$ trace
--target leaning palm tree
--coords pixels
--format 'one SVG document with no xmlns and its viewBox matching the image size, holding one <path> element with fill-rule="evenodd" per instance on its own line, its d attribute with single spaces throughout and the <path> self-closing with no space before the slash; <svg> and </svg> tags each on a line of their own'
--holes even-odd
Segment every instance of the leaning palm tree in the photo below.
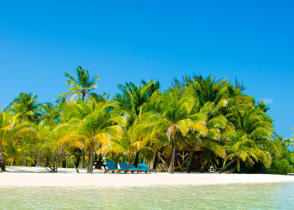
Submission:
<svg viewBox="0 0 294 210">
<path fill-rule="evenodd" d="M 82 66 L 78 66 L 76 69 L 77 78 L 74 78 L 73 76 L 66 72 L 65 75 L 65 76 L 68 80 L 66 82 L 70 87 L 66 93 L 60 95 L 59 97 L 66 97 L 70 95 L 71 95 L 71 99 L 69 100 L 73 100 L 77 95 L 83 101 L 84 101 L 88 93 L 89 95 L 93 89 L 97 88 L 97 84 L 96 86 L 97 80 L 100 78 L 97 76 L 91 78 L 89 74 L 89 70 L 84 69 Z"/>
<path fill-rule="evenodd" d="M 207 128 L 205 124 L 206 117 L 203 114 L 193 113 L 193 108 L 195 104 L 195 99 L 188 94 L 186 95 L 180 95 L 175 89 L 171 89 L 166 93 L 160 94 L 156 94 L 152 96 L 152 103 L 150 109 L 152 110 L 144 117 L 144 122 L 147 127 L 152 127 L 152 133 L 165 133 L 171 145 L 171 156 L 170 163 L 168 171 L 170 174 L 174 172 L 175 157 L 176 149 L 176 143 L 180 136 L 186 136 L 188 132 L 192 130 L 200 132 L 202 135 L 207 136 Z"/>
<path fill-rule="evenodd" d="M 66 111 L 69 118 L 68 124 L 72 124 L 72 128 L 66 137 L 64 137 L 63 141 L 82 141 L 85 146 L 88 150 L 88 167 L 87 172 L 92 174 L 93 170 L 94 152 L 98 150 L 98 143 L 100 146 L 100 151 L 103 151 L 103 148 L 109 145 L 110 139 L 111 137 L 118 138 L 122 135 L 123 130 L 122 127 L 125 123 L 125 118 L 122 116 L 117 116 L 113 115 L 112 109 L 117 107 L 116 103 L 112 102 L 97 102 L 89 100 L 88 101 L 79 103 L 71 103 L 67 105 Z"/>
</svg>

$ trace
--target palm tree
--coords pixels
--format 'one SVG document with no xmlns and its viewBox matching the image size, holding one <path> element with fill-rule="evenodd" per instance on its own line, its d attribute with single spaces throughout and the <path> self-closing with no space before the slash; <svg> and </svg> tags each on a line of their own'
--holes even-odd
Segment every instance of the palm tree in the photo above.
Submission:
<svg viewBox="0 0 294 210">
<path fill-rule="evenodd" d="M 5 140 L 6 140 L 10 137 L 10 133 L 13 132 L 12 129 L 15 125 L 15 122 L 16 118 L 13 118 L 10 112 L 6 111 L 4 112 L 0 112 L 0 166 L 2 171 L 5 171 L 5 163 L 3 155 L 3 147 Z"/>
<path fill-rule="evenodd" d="M 78 141 L 82 141 L 86 148 L 88 148 L 89 155 L 88 158 L 88 167 L 87 172 L 92 174 L 93 170 L 93 165 L 94 151 L 98 148 L 98 144 L 100 144 L 102 148 L 100 148 L 101 151 L 108 145 L 111 137 L 119 138 L 122 134 L 123 130 L 121 126 L 125 124 L 125 118 L 122 116 L 114 116 L 112 110 L 118 106 L 113 102 L 97 102 L 89 100 L 81 103 L 71 103 L 66 107 L 68 117 L 71 119 L 67 122 L 72 125 L 72 128 L 64 140 L 70 141 L 74 140 Z"/>
<path fill-rule="evenodd" d="M 68 79 L 66 82 L 70 87 L 68 88 L 68 92 L 65 93 L 60 95 L 59 98 L 65 98 L 70 95 L 71 95 L 71 97 L 70 101 L 71 101 L 77 96 L 84 102 L 88 94 L 93 94 L 94 98 L 96 94 L 92 93 L 92 92 L 96 87 L 97 89 L 97 82 L 99 78 L 98 76 L 94 76 L 93 78 L 90 77 L 89 70 L 84 69 L 81 65 L 76 68 L 76 73 L 77 77 L 75 79 L 73 76 L 66 72 L 64 76 Z M 81 148 L 82 160 L 82 168 L 86 167 L 85 166 L 85 153 L 84 148 Z M 81 157 L 77 157 L 78 160 Z M 80 154 L 80 151 L 79 153 L 76 154 Z"/>
<path fill-rule="evenodd" d="M 34 129 L 30 127 L 30 123 L 17 123 L 17 122 L 19 115 L 13 115 L 7 110 L 3 112 L 0 112 L 0 166 L 2 171 L 5 171 L 5 163 L 3 155 L 3 146 L 9 142 L 7 141 L 16 141 L 23 138 L 24 135 L 29 134 L 31 135 L 36 133 Z"/>
<path fill-rule="evenodd" d="M 65 75 L 66 79 L 67 77 L 68 79 L 66 82 L 70 87 L 66 93 L 60 95 L 59 97 L 66 97 L 70 95 L 72 95 L 70 100 L 73 100 L 77 95 L 83 101 L 85 101 L 86 96 L 92 92 L 97 86 L 96 84 L 99 78 L 98 76 L 91 78 L 89 74 L 89 70 L 85 70 L 82 66 L 78 66 L 76 69 L 76 72 L 77 78 L 74 78 L 73 76 L 66 72 Z"/>
<path fill-rule="evenodd" d="M 235 162 L 236 162 L 236 166 L 233 170 L 233 172 L 236 168 L 238 172 L 240 169 L 241 161 L 250 165 L 254 165 L 258 161 L 263 163 L 267 168 L 269 168 L 271 164 L 271 156 L 269 152 L 259 147 L 255 140 L 249 139 L 247 135 L 241 132 L 237 132 L 237 133 L 230 143 L 229 141 L 225 147 L 228 154 L 225 159 L 224 164 L 224 166 L 228 167 L 230 165 Z M 226 164 L 229 159 L 231 161 L 226 165 Z"/>
<path fill-rule="evenodd" d="M 155 91 L 159 89 L 159 82 L 157 81 L 152 80 L 148 83 L 144 81 L 143 80 L 138 88 L 134 83 L 131 82 L 124 85 L 118 85 L 119 88 L 122 92 L 122 94 L 118 94 L 114 97 L 114 101 L 118 102 L 120 106 L 120 110 L 127 112 L 129 121 L 129 126 L 131 126 L 138 117 L 140 112 L 140 110 L 144 104 L 145 103 L 149 101 L 149 99 Z"/>
<path fill-rule="evenodd" d="M 195 104 L 195 100 L 189 95 L 180 95 L 175 89 L 171 89 L 166 93 L 160 94 L 156 94 L 152 96 L 152 104 L 150 108 L 152 111 L 147 114 L 144 118 L 144 122 L 147 126 L 152 128 L 152 133 L 164 132 L 166 135 L 171 145 L 172 149 L 170 163 L 168 171 L 170 173 L 174 173 L 174 169 L 176 146 L 176 141 L 182 136 L 186 136 L 188 132 L 192 130 L 200 132 L 202 135 L 207 136 L 207 129 L 205 123 L 205 116 L 193 113 L 193 108 Z"/>
<path fill-rule="evenodd" d="M 216 80 L 216 77 L 212 78 L 210 74 L 205 80 L 202 76 L 195 76 L 195 75 L 191 77 L 186 76 L 184 79 L 182 87 L 186 89 L 189 89 L 193 95 L 199 102 L 202 107 L 207 101 L 211 102 L 215 104 L 219 103 L 222 99 L 227 99 L 231 97 L 231 93 L 232 85 L 229 83 L 224 79 Z"/>
<path fill-rule="evenodd" d="M 40 104 L 41 115 L 40 113 L 40 118 L 43 123 L 54 125 L 58 122 L 60 121 L 60 110 L 58 110 L 58 107 L 53 105 L 52 103 L 45 103 L 41 105 Z"/>
<path fill-rule="evenodd" d="M 134 165 L 137 166 L 139 159 L 139 147 L 130 146 L 139 139 L 135 134 L 133 126 L 134 127 L 142 114 L 142 109 L 144 104 L 148 102 L 153 93 L 159 89 L 160 85 L 158 81 L 151 80 L 149 83 L 143 80 L 138 88 L 134 83 L 127 83 L 124 85 L 120 85 L 118 86 L 122 92 L 122 94 L 117 94 L 113 99 L 119 104 L 120 110 L 122 115 L 126 116 L 128 122 L 125 129 L 124 133 L 123 138 L 119 139 L 124 142 L 123 145 L 125 145 L 126 141 L 129 141 L 128 145 L 130 145 L 129 151 L 132 151 L 130 155 L 134 153 L 136 154 L 135 158 Z M 136 148 L 138 149 L 136 153 Z M 129 160 L 130 158 L 132 156 L 129 156 Z"/>
<path fill-rule="evenodd" d="M 38 100 L 37 96 L 36 96 L 31 93 L 20 93 L 20 95 L 13 100 L 10 104 L 7 109 L 11 111 L 13 113 L 18 115 L 18 120 L 21 122 L 27 122 L 38 123 L 39 119 L 39 115 L 37 111 L 38 111 L 39 104 L 37 104 L 37 100 Z"/>
<path fill-rule="evenodd" d="M 272 133 L 273 135 L 272 121 L 258 106 L 256 107 L 242 103 L 228 108 L 231 113 L 227 114 L 227 118 L 234 124 L 236 132 L 232 137 L 230 141 L 228 141 L 225 147 L 228 153 L 226 160 L 231 160 L 230 164 L 236 161 L 237 163 L 237 170 L 240 171 L 240 160 L 248 163 L 252 165 L 256 162 L 259 161 L 265 164 L 266 167 L 270 167 L 271 161 L 271 157 L 269 151 L 276 151 L 277 149 L 273 141 L 271 141 Z M 227 162 L 225 160 L 224 164 Z"/>
<path fill-rule="evenodd" d="M 30 124 L 29 126 L 33 126 L 31 124 L 35 124 L 39 123 L 40 117 L 40 113 L 38 112 L 39 110 L 40 104 L 37 103 L 38 99 L 37 96 L 31 93 L 20 93 L 20 95 L 13 100 L 10 104 L 7 109 L 11 110 L 10 111 L 18 116 L 17 118 L 18 120 L 17 124 Z M 31 137 L 30 135 L 24 135 L 21 142 L 22 144 L 23 150 L 23 165 L 25 166 L 27 162 L 26 159 L 27 159 L 27 155 L 29 151 L 23 147 L 28 146 L 27 142 L 30 141 Z M 16 144 L 20 146 L 22 145 Z"/>
<path fill-rule="evenodd" d="M 58 142 L 62 142 L 64 137 L 66 136 L 70 128 L 69 124 L 63 123 L 55 123 L 55 124 L 50 121 L 44 121 L 38 125 L 37 130 L 38 128 L 38 133 L 39 135 L 37 144 L 35 149 L 35 153 L 37 153 L 37 162 L 44 166 L 47 170 L 48 167 L 50 172 L 57 172 L 60 157 L 64 156 L 64 150 L 63 145 Z"/>
</svg>

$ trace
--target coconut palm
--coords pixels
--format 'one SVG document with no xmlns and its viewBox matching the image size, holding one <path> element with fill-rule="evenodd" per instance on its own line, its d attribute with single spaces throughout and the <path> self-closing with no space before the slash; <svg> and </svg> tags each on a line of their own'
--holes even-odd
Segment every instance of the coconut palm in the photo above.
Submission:
<svg viewBox="0 0 294 210">
<path fill-rule="evenodd" d="M 171 89 L 166 93 L 153 95 L 152 100 L 151 110 L 144 118 L 144 122 L 147 126 L 152 128 L 152 133 L 164 132 L 166 135 L 171 145 L 171 154 L 170 163 L 168 171 L 170 173 L 174 173 L 174 169 L 176 146 L 176 141 L 182 136 L 186 136 L 188 132 L 192 130 L 200 132 L 202 135 L 207 136 L 207 129 L 205 123 L 205 116 L 197 113 L 193 113 L 193 108 L 195 104 L 194 98 L 189 95 L 179 95 L 175 89 Z"/>
<path fill-rule="evenodd" d="M 88 159 L 88 167 L 87 172 L 92 174 L 93 170 L 93 165 L 94 151 L 98 149 L 98 144 L 100 144 L 102 148 L 100 148 L 101 151 L 108 145 L 111 137 L 119 138 L 123 130 L 121 126 L 125 124 L 125 118 L 122 116 L 112 116 L 112 109 L 118 106 L 113 102 L 100 102 L 98 103 L 94 101 L 88 100 L 89 101 L 78 103 L 71 103 L 67 105 L 66 111 L 70 120 L 67 122 L 72 125 L 72 128 L 64 139 L 64 141 L 82 141 L 85 146 L 88 150 L 89 154 Z"/>
<path fill-rule="evenodd" d="M 16 117 L 13 117 L 9 111 L 4 111 L 6 112 L 0 112 L 0 166 L 2 171 L 5 171 L 5 161 L 3 155 L 3 147 L 4 143 L 7 139 L 11 138 L 12 135 L 11 135 L 14 131 L 13 129 L 15 125 Z"/>
<path fill-rule="evenodd" d="M 70 101 L 74 100 L 75 97 L 78 96 L 80 100 L 85 101 L 86 97 L 91 94 L 94 89 L 97 88 L 97 82 L 99 78 L 98 76 L 94 76 L 93 78 L 90 77 L 89 70 L 84 69 L 81 65 L 76 68 L 76 78 L 73 76 L 66 72 L 65 76 L 67 79 L 66 83 L 71 87 L 68 88 L 68 92 L 65 93 L 60 95 L 59 98 L 65 98 L 71 95 Z M 83 148 L 82 147 L 81 152 L 76 153 L 82 155 L 82 168 L 84 168 L 85 160 L 85 152 Z M 93 93 L 93 97 L 97 96 Z M 77 157 L 78 160 L 81 157 Z"/>
<path fill-rule="evenodd" d="M 16 141 L 25 139 L 23 135 L 27 135 L 32 136 L 36 134 L 36 132 L 32 127 L 31 128 L 29 123 L 18 123 L 17 124 L 19 115 L 13 115 L 7 110 L 3 112 L 0 112 L 0 166 L 2 171 L 5 171 L 5 163 L 3 155 L 3 146 L 9 142 L 10 141 Z"/>
<path fill-rule="evenodd" d="M 120 110 L 127 112 L 128 118 L 128 123 L 130 127 L 138 117 L 140 110 L 144 104 L 145 103 L 149 101 L 149 99 L 154 92 L 159 89 L 159 83 L 160 82 L 151 80 L 152 81 L 148 82 L 142 81 L 139 87 L 137 87 L 134 83 L 130 82 L 123 85 L 122 84 L 118 85 L 119 88 L 122 92 L 122 94 L 117 94 L 114 98 L 114 99 L 120 106 Z"/>
<path fill-rule="evenodd" d="M 52 103 L 45 103 L 41 105 L 40 104 L 41 115 L 40 113 L 40 118 L 43 123 L 48 124 L 54 125 L 58 122 L 60 121 L 60 110 L 58 110 L 58 107 L 53 105 Z"/>
<path fill-rule="evenodd" d="M 224 165 L 228 166 L 235 162 L 236 162 L 236 166 L 233 170 L 237 169 L 237 171 L 240 171 L 241 160 L 242 161 L 246 164 L 253 165 L 258 162 L 258 161 L 262 163 L 268 168 L 270 167 L 271 163 L 271 156 L 269 152 L 259 147 L 255 140 L 249 139 L 247 135 L 241 132 L 237 132 L 237 133 L 230 143 L 229 141 L 225 147 L 228 154 L 225 159 L 224 164 Z M 229 160 L 231 161 L 227 164 L 228 159 Z"/>
<path fill-rule="evenodd" d="M 89 70 L 84 69 L 81 65 L 76 68 L 76 73 L 77 77 L 75 79 L 73 76 L 66 72 L 64 76 L 68 79 L 66 82 L 70 87 L 66 93 L 60 95 L 59 97 L 66 97 L 70 95 L 71 95 L 71 99 L 69 100 L 73 100 L 77 95 L 83 101 L 85 100 L 86 96 L 92 92 L 96 87 L 97 89 L 97 82 L 99 78 L 98 76 L 91 78 L 89 74 Z"/>
<path fill-rule="evenodd" d="M 13 100 L 10 104 L 7 109 L 11 111 L 13 113 L 18 115 L 18 120 L 22 122 L 27 122 L 38 123 L 39 119 L 39 115 L 37 111 L 38 111 L 39 104 L 37 104 L 37 100 L 38 100 L 37 96 L 36 96 L 31 93 L 20 93 L 20 95 Z"/>
<path fill-rule="evenodd" d="M 36 144 L 34 152 L 36 153 L 36 156 L 37 162 L 44 166 L 47 170 L 48 167 L 50 172 L 57 172 L 57 170 L 59 163 L 60 157 L 64 155 L 63 145 L 60 145 L 59 142 L 66 136 L 68 131 L 70 128 L 69 124 L 64 123 L 54 124 L 50 121 L 41 121 L 43 122 L 38 125 L 38 135 L 39 133 L 38 141 Z"/>
<path fill-rule="evenodd" d="M 30 124 L 26 126 L 32 127 L 34 123 L 35 124 L 39 123 L 40 117 L 39 109 L 41 105 L 37 103 L 38 99 L 37 96 L 31 93 L 20 93 L 20 95 L 14 99 L 7 109 L 18 116 L 16 124 L 18 125 L 25 124 Z M 18 147 L 22 147 L 21 151 L 23 152 L 23 161 L 24 167 L 27 163 L 27 161 L 26 161 L 30 146 L 28 143 L 34 138 L 29 135 L 25 135 L 23 136 L 22 137 L 22 141 L 16 144 Z"/>
<path fill-rule="evenodd" d="M 277 151 L 275 144 L 271 141 L 272 133 L 273 135 L 272 121 L 259 107 L 255 107 L 249 106 L 243 104 L 240 106 L 235 104 L 233 109 L 229 108 L 229 110 L 234 110 L 227 115 L 228 119 L 234 124 L 236 132 L 232 137 L 231 141 L 228 141 L 225 147 L 228 153 L 226 160 L 231 160 L 230 164 L 236 161 L 237 165 L 237 170 L 240 171 L 240 161 L 253 165 L 255 163 L 259 161 L 263 163 L 267 167 L 269 167 L 271 163 L 271 157 L 269 151 Z"/>
<path fill-rule="evenodd" d="M 144 104 L 148 102 L 153 93 L 158 90 L 160 86 L 158 81 L 151 80 L 149 83 L 143 80 L 138 87 L 133 83 L 127 83 L 124 85 L 119 84 L 119 88 L 122 92 L 122 94 L 118 94 L 113 98 L 119 105 L 120 109 L 118 110 L 122 111 L 122 115 L 126 116 L 127 122 L 126 128 L 124 131 L 124 136 L 119 140 L 123 141 L 123 145 L 127 145 L 126 142 L 129 141 L 128 145 L 130 145 L 129 151 L 133 151 L 128 154 L 128 158 L 130 162 L 131 155 L 134 153 L 136 154 L 134 164 L 136 167 L 139 159 L 139 147 L 132 146 L 133 143 L 137 141 L 138 136 L 134 135 L 136 133 L 134 128 L 139 119 L 142 114 L 142 109 Z M 117 145 L 118 141 L 113 145 Z M 137 153 L 135 151 L 137 147 Z"/>
<path fill-rule="evenodd" d="M 215 104 L 219 103 L 222 99 L 226 99 L 230 97 L 231 97 L 231 93 L 230 89 L 232 89 L 232 85 L 229 83 L 224 79 L 217 80 L 210 75 L 205 79 L 201 76 L 197 76 L 193 75 L 192 77 L 188 77 L 188 76 L 184 77 L 183 86 L 184 87 L 188 89 L 190 89 L 191 93 L 193 93 L 194 97 L 198 100 L 201 106 L 202 106 L 207 102 L 211 102 Z"/>
</svg>

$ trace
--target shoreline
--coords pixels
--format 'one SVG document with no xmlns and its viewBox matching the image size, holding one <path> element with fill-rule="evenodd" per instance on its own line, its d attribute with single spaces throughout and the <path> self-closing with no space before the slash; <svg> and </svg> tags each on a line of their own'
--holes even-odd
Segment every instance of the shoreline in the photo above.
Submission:
<svg viewBox="0 0 294 210">
<path fill-rule="evenodd" d="M 176 173 L 172 174 L 164 173 L 138 174 L 117 174 L 105 173 L 101 170 L 95 170 L 95 173 L 91 174 L 86 174 L 84 169 L 78 174 L 74 172 L 74 169 L 61 169 L 59 173 L 52 173 L 46 172 L 46 170 L 42 168 L 28 167 L 7 167 L 7 172 L 0 173 L 0 187 L 7 187 L 11 186 L 18 187 L 92 187 L 129 187 L 164 186 L 168 185 L 177 186 L 208 185 L 231 184 L 254 184 L 277 183 L 281 183 L 294 182 L 294 176 L 263 174 L 227 174 L 193 173 L 188 174 L 186 173 Z"/>
</svg>

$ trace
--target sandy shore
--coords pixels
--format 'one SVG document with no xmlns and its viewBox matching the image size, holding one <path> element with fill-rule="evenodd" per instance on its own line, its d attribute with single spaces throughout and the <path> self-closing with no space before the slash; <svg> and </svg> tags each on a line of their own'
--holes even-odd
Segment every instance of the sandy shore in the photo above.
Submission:
<svg viewBox="0 0 294 210">
<path fill-rule="evenodd" d="M 169 174 L 165 173 L 141 174 L 105 174 L 101 171 L 96 170 L 94 174 L 86 174 L 84 169 L 80 174 L 76 174 L 74 169 L 60 169 L 58 173 L 48 173 L 44 168 L 22 167 L 8 167 L 6 173 L 0 173 L 0 186 L 50 186 L 54 187 L 77 186 L 93 186 L 100 187 L 98 186 L 109 187 L 141 186 L 164 185 L 200 185 L 223 184 L 228 184 L 241 183 L 245 184 L 254 183 L 271 183 L 294 182 L 294 176 L 271 175 L 259 174 L 215 174 L 193 173 L 189 174 L 181 173 Z"/>
</svg>

